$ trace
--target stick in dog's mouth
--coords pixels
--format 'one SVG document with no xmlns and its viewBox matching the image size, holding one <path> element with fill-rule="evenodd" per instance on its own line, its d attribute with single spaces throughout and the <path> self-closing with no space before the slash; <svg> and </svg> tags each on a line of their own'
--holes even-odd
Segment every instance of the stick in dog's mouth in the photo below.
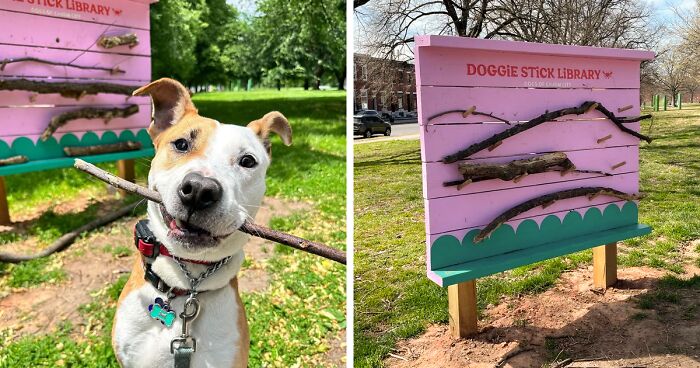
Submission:
<svg viewBox="0 0 700 368">
<path fill-rule="evenodd" d="M 346 252 L 333 248 L 321 243 L 311 241 L 289 234 L 270 229 L 247 221 L 237 230 L 245 233 L 285 245 L 338 262 L 342 264 L 346 264 Z M 159 193 L 123 179 L 109 173 L 81 159 L 75 159 L 74 167 L 99 179 L 115 187 L 141 196 L 162 206 L 162 199 Z"/>
</svg>

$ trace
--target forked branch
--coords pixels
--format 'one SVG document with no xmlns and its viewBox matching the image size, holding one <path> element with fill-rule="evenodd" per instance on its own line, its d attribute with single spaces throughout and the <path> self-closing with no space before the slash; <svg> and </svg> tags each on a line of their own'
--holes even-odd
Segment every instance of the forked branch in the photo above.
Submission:
<svg viewBox="0 0 700 368">
<path fill-rule="evenodd" d="M 614 123 L 620 130 L 650 143 L 653 139 L 626 127 L 623 123 L 628 123 L 643 120 L 651 117 L 651 115 L 645 115 L 628 119 L 624 119 L 618 118 L 611 112 L 599 103 L 594 101 L 587 101 L 578 107 L 567 108 L 545 113 L 533 119 L 521 124 L 516 125 L 502 132 L 496 134 L 480 142 L 471 145 L 465 149 L 448 156 L 443 157 L 442 163 L 452 163 L 467 158 L 472 155 L 485 149 L 499 145 L 502 141 L 546 122 L 553 121 L 560 117 L 568 115 L 581 115 L 594 110 L 598 110 Z"/>
<path fill-rule="evenodd" d="M 520 214 L 539 206 L 548 206 L 557 201 L 582 196 L 589 196 L 589 200 L 601 195 L 611 196 L 630 201 L 641 199 L 641 196 L 629 194 L 607 187 L 583 187 L 579 188 L 571 189 L 548 194 L 528 200 L 516 206 L 509 209 L 498 216 L 476 235 L 474 239 L 474 243 L 478 243 L 482 241 L 496 230 L 499 226 Z"/>
<path fill-rule="evenodd" d="M 442 116 L 454 113 L 460 113 L 464 119 L 470 115 L 476 115 L 489 117 L 507 124 L 510 125 L 510 122 L 507 120 L 493 115 L 489 113 L 487 113 L 476 111 L 476 106 L 472 106 L 471 108 L 464 110 L 451 110 L 439 113 L 429 117 L 428 122 L 441 116 Z"/>
</svg>

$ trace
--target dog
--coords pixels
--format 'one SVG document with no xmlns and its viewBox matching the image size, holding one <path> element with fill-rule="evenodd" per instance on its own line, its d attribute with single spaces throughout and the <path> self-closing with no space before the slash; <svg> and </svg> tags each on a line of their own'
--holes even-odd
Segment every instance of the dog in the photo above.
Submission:
<svg viewBox="0 0 700 368">
<path fill-rule="evenodd" d="M 280 112 L 271 112 L 243 127 L 223 124 L 199 115 L 186 88 L 174 79 L 163 78 L 133 91 L 135 95 L 150 95 L 153 103 L 152 121 L 148 129 L 156 150 L 148 176 L 148 186 L 162 195 L 162 204 L 148 201 L 148 223 L 140 222 L 136 228 L 135 243 L 141 254 L 135 261 L 131 274 L 118 300 L 112 331 L 112 343 L 116 358 L 122 367 L 247 367 L 249 348 L 249 335 L 245 311 L 239 294 L 237 276 L 244 259 L 244 248 L 249 236 L 237 230 L 247 220 L 254 218 L 266 191 L 265 176 L 271 160 L 270 133 L 278 134 L 285 145 L 291 145 L 292 131 L 286 118 Z M 193 292 L 192 279 L 215 267 L 219 267 L 202 279 Z"/>
</svg>

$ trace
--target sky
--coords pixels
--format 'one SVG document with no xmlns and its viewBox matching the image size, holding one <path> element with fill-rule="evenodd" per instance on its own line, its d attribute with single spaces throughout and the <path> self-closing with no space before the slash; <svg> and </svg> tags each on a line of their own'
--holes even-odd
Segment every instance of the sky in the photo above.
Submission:
<svg viewBox="0 0 700 368">
<path fill-rule="evenodd" d="M 646 2 L 652 12 L 652 22 L 658 24 L 662 24 L 670 26 L 679 21 L 678 13 L 685 14 L 689 14 L 695 6 L 697 0 L 641 0 Z M 362 39 L 363 35 L 360 27 L 358 27 L 358 21 L 364 21 L 368 18 L 369 6 L 360 7 L 360 12 L 353 15 L 353 26 L 355 45 L 354 47 L 355 51 L 359 51 L 358 46 Z M 424 30 L 430 29 L 429 25 L 424 22 L 417 21 L 413 28 L 413 33 L 431 33 Z M 673 43 L 673 35 L 666 40 Z M 431 19 L 428 16 L 427 20 Z"/>
</svg>

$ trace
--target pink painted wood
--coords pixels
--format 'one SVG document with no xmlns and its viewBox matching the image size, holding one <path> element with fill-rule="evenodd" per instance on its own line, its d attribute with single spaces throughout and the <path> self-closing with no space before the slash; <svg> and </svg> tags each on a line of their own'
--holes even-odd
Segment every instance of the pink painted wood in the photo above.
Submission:
<svg viewBox="0 0 700 368">
<path fill-rule="evenodd" d="M 14 136 L 24 136 L 41 134 L 48 124 L 52 117 L 64 112 L 76 110 L 76 107 L 63 107 L 41 108 L 36 107 L 34 108 L 4 108 L 0 109 L 0 116 L 2 116 L 4 121 L 13 122 L 22 122 L 22 124 L 10 124 L 4 125 L 1 133 L 3 137 Z M 57 132 L 68 132 L 90 130 L 115 129 L 136 128 L 146 128 L 150 122 L 151 114 L 149 105 L 141 105 L 138 113 L 126 118 L 117 118 L 110 120 L 106 125 L 103 120 L 97 119 L 81 119 L 69 121 L 67 124 L 57 130 Z M 119 107 L 112 105 L 107 106 L 90 106 L 93 107 L 104 107 L 108 108 Z"/>
<path fill-rule="evenodd" d="M 541 152 L 568 151 L 634 145 L 639 144 L 639 139 L 623 132 L 608 120 L 589 121 L 547 122 L 507 139 L 492 151 L 484 150 L 470 157 L 475 158 L 499 157 Z M 473 144 L 490 137 L 510 127 L 504 123 L 492 124 L 436 125 L 422 127 L 420 132 L 422 156 L 423 162 L 433 162 L 440 161 L 446 155 L 452 154 Z M 640 123 L 630 123 L 625 125 L 638 132 L 640 128 Z M 600 143 L 596 141 L 609 135 L 613 136 Z"/>
<path fill-rule="evenodd" d="M 429 120 L 430 117 L 451 110 L 465 110 L 475 106 L 477 111 L 490 113 L 497 117 L 510 121 L 526 121 L 534 118 L 547 111 L 552 111 L 564 108 L 577 106 L 586 101 L 599 101 L 609 110 L 621 117 L 632 116 L 638 116 L 640 111 L 639 100 L 639 93 L 637 89 L 534 89 L 479 87 L 468 88 L 460 87 L 440 87 L 424 86 L 419 88 L 421 103 L 421 118 L 418 124 L 452 124 L 490 122 L 499 121 L 489 117 L 472 115 L 465 118 L 459 113 L 453 113 Z M 563 117 L 557 120 L 586 120 L 604 117 L 600 112 L 594 111 L 580 116 L 574 115 Z M 618 112 L 619 108 L 631 107 L 622 112 Z"/>
<path fill-rule="evenodd" d="M 52 1 L 36 0 L 5 0 L 0 3 L 0 8 L 12 11 L 57 18 L 63 18 L 87 22 L 132 27 L 148 30 L 150 22 L 149 15 L 149 4 L 158 0 L 148 1 L 104 0 L 56 0 Z"/>
<path fill-rule="evenodd" d="M 108 94 L 86 95 L 79 99 L 61 97 L 59 94 L 40 94 L 22 91 L 0 91 L 0 107 L 39 107 L 68 106 L 103 105 L 113 105 L 134 104 L 150 106 L 150 97 L 146 96 L 142 96 L 138 97 L 122 95 Z M 113 83 L 132 85 L 140 85 L 140 83 L 120 81 L 110 81 Z"/>
<path fill-rule="evenodd" d="M 24 45 L 84 51 L 86 50 L 107 53 L 113 53 L 150 56 L 150 34 L 148 30 L 126 27 L 115 25 L 93 23 L 21 13 L 0 10 L 0 24 L 7 25 L 0 34 L 0 44 L 17 45 Z M 101 35 L 118 35 L 131 32 L 136 33 L 140 43 L 132 48 L 122 46 L 106 49 L 96 44 Z M 144 11 L 144 15 L 148 18 L 148 7 Z"/>
<path fill-rule="evenodd" d="M 505 87 L 560 88 L 639 88 L 639 66 L 641 60 L 653 58 L 653 53 L 630 50 L 593 50 L 589 48 L 590 54 L 584 54 L 582 49 L 558 45 L 524 44 L 509 46 L 501 41 L 469 39 L 455 40 L 437 36 L 416 36 L 416 46 L 420 53 L 420 61 L 416 63 L 417 84 L 421 86 L 482 86 Z M 509 48 L 503 51 L 500 47 Z"/>
<path fill-rule="evenodd" d="M 557 172 L 553 172 L 529 175 L 521 179 L 518 183 L 497 179 L 472 183 L 459 190 L 454 186 L 444 187 L 442 183 L 463 179 L 457 169 L 457 164 L 446 165 L 439 162 L 423 163 L 423 170 L 425 177 L 423 181 L 423 188 L 424 198 L 430 199 L 434 198 L 502 190 L 521 187 L 530 187 L 550 183 L 556 183 L 600 176 L 601 174 L 571 172 L 564 176 Z M 570 160 L 574 163 L 579 170 L 593 170 L 613 174 L 638 172 L 639 168 L 639 157 L 638 146 L 632 146 L 614 147 L 591 150 L 569 151 L 565 152 Z M 463 162 L 484 163 L 506 163 L 513 160 L 529 158 L 533 155 L 520 155 L 483 159 L 468 160 Z M 612 168 L 621 162 L 626 162 L 623 166 Z"/>
<path fill-rule="evenodd" d="M 139 84 L 144 84 L 151 80 L 151 64 L 150 57 L 144 56 L 102 53 L 34 47 L 6 45 L 0 45 L 0 54 L 3 59 L 15 59 L 25 57 L 31 57 L 61 63 L 68 63 L 79 66 L 108 68 L 112 69 L 117 68 L 125 73 L 113 73 L 103 70 L 86 69 L 64 66 L 59 66 L 30 61 L 6 64 L 4 70 L 0 71 L 0 77 L 42 77 L 82 79 L 96 79 L 134 81 Z"/>
<path fill-rule="evenodd" d="M 595 177 L 556 183 L 550 183 L 534 186 L 522 187 L 449 197 L 437 198 L 425 200 L 426 216 L 426 229 L 429 234 L 435 234 L 467 228 L 484 226 L 497 216 L 509 209 L 529 199 L 558 191 L 583 187 L 609 187 L 627 193 L 638 193 L 638 173 L 634 172 L 606 177 Z M 517 217 L 535 216 L 610 202 L 613 197 L 600 196 L 590 201 L 585 197 L 573 198 L 556 202 L 545 209 L 536 208 L 526 212 Z"/>
</svg>

